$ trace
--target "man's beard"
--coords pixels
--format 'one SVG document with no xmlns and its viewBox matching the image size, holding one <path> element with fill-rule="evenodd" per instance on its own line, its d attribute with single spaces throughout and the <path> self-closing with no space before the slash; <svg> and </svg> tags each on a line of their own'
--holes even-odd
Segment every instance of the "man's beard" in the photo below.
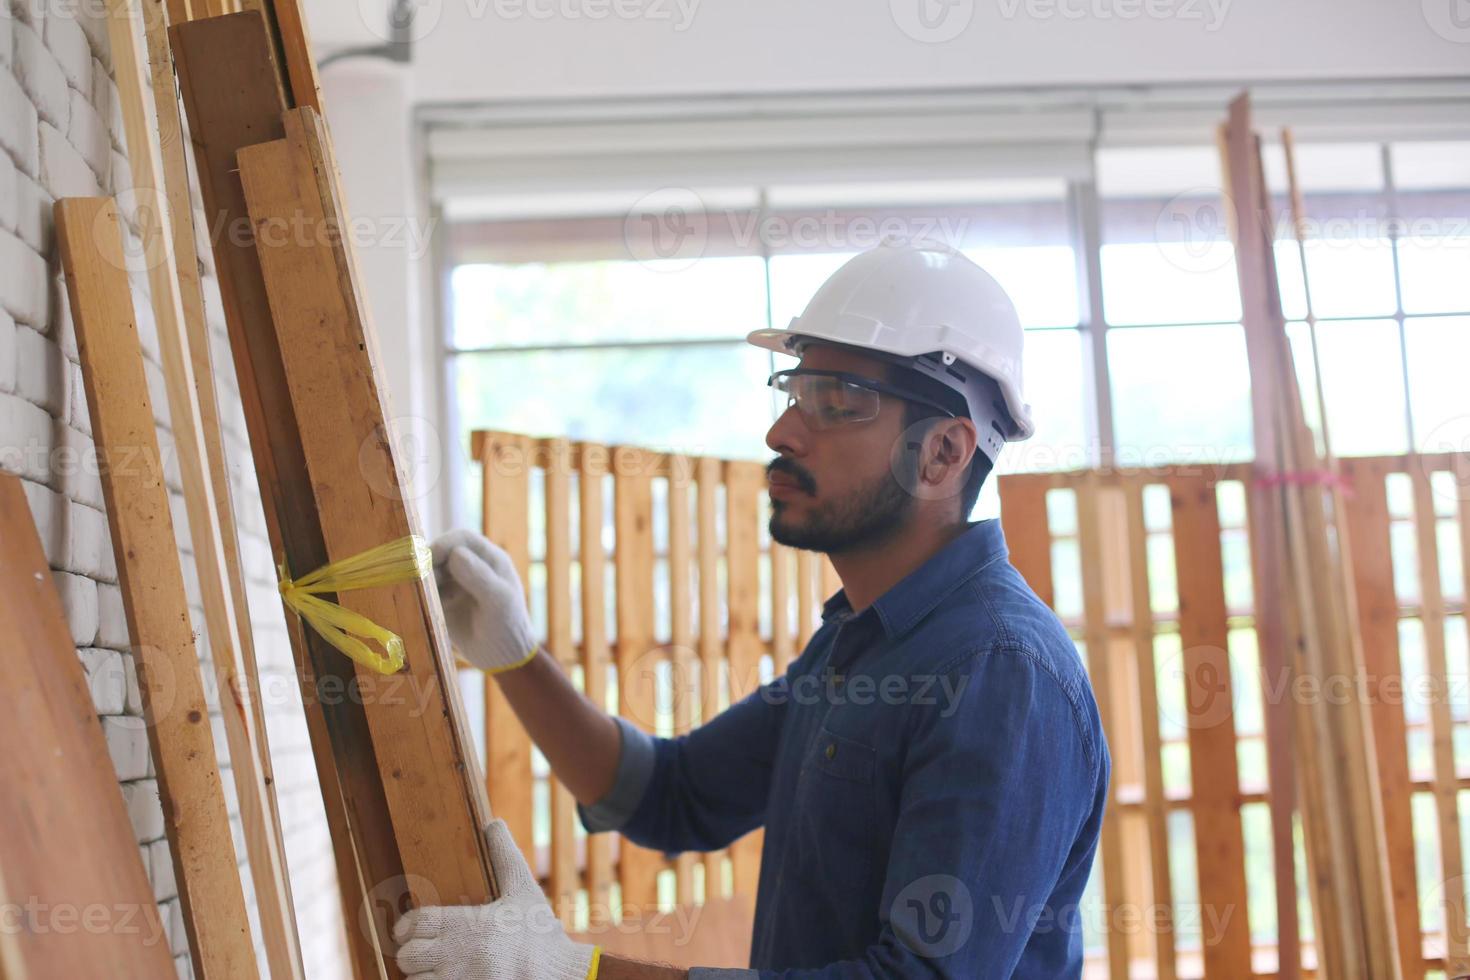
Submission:
<svg viewBox="0 0 1470 980">
<path fill-rule="evenodd" d="M 856 491 L 843 500 L 834 501 L 812 511 L 803 524 L 795 525 L 784 519 L 785 502 L 772 500 L 773 511 L 767 527 L 772 539 L 782 545 L 831 555 L 868 549 L 879 545 L 899 532 L 906 525 L 917 501 L 890 473 L 886 471 L 869 486 Z"/>
</svg>

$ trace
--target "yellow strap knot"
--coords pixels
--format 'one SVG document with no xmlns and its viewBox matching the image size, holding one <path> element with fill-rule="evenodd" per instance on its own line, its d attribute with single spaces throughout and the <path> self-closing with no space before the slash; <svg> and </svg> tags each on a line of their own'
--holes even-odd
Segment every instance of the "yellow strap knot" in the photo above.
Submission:
<svg viewBox="0 0 1470 980">
<path fill-rule="evenodd" d="M 364 616 L 317 596 L 321 593 L 337 593 L 357 589 L 394 585 L 422 579 L 432 571 L 432 550 L 421 537 L 409 535 L 392 542 L 322 566 L 296 580 L 290 579 L 284 561 L 279 570 L 279 587 L 284 603 L 325 640 L 356 662 L 380 674 L 393 674 L 403 668 L 405 662 L 402 638 Z M 383 652 L 374 649 L 365 640 L 377 641 Z"/>
</svg>

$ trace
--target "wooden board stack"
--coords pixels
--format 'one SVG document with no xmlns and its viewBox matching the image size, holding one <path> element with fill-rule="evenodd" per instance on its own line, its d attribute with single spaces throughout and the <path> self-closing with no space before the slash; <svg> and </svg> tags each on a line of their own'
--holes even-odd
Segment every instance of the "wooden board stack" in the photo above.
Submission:
<svg viewBox="0 0 1470 980">
<path fill-rule="evenodd" d="M 418 533 L 417 516 L 409 511 L 377 376 L 375 345 L 352 254 L 316 77 L 298 0 L 108 0 L 129 151 L 142 194 L 138 214 L 212 653 L 221 684 L 224 719 L 271 976 L 302 975 L 275 801 L 219 423 L 198 274 L 184 145 L 192 145 L 221 293 L 274 559 L 291 578 Z M 389 677 L 357 665 L 288 612 L 287 619 L 331 836 L 355 975 L 397 976 L 390 926 L 412 904 L 482 904 L 496 895 L 481 830 L 491 814 L 463 717 L 455 668 L 431 579 L 324 596 L 403 638 L 405 667 Z M 151 734 L 198 976 L 250 976 L 256 967 L 182 587 L 133 567 L 134 554 L 177 571 L 177 552 L 159 468 L 106 474 L 103 481 L 146 698 L 170 682 L 173 705 L 157 714 Z M 104 198 L 59 201 L 58 221 L 97 440 L 155 445 L 148 402 L 123 396 L 145 390 L 114 204 Z M 240 234 L 279 223 L 285 236 Z M 179 94 L 188 112 L 189 139 L 184 140 Z"/>
<path fill-rule="evenodd" d="M 1274 223 L 1246 95 L 1233 101 L 1220 138 L 1252 383 L 1256 468 L 1251 490 L 1253 568 L 1264 604 L 1258 611 L 1264 665 L 1284 664 L 1294 676 L 1320 681 L 1322 692 L 1346 678 L 1354 697 L 1304 697 L 1292 706 L 1297 784 L 1315 917 L 1320 974 L 1336 978 L 1385 980 L 1402 976 L 1394 919 L 1391 914 L 1384 816 L 1364 665 L 1347 540 L 1348 531 L 1338 474 L 1324 460 L 1305 421 L 1295 368 L 1282 314 L 1273 251 Z"/>
</svg>

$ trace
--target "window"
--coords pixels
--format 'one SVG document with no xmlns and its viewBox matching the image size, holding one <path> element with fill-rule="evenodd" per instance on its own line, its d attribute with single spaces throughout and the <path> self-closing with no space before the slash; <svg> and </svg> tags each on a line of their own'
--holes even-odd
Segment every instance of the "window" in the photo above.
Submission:
<svg viewBox="0 0 1470 980">
<path fill-rule="evenodd" d="M 448 376 L 461 432 L 488 427 L 756 459 L 769 458 L 763 437 L 778 408 L 763 381 L 785 358 L 745 345 L 748 330 L 787 323 L 840 263 L 890 234 L 938 238 L 963 249 L 1008 289 L 1027 332 L 1026 397 L 1033 407 L 1037 435 L 1006 450 L 999 471 L 1066 469 L 1092 465 L 1104 450 L 1126 465 L 1248 460 L 1252 452 L 1250 391 L 1238 288 L 1216 149 L 1203 146 L 1100 149 L 1093 197 L 1060 179 L 724 190 L 705 194 L 697 253 L 665 260 L 632 247 L 622 215 L 456 223 L 451 227 Z M 1295 162 L 1305 201 L 1306 242 L 1299 246 L 1285 206 L 1285 166 L 1279 145 L 1265 147 L 1266 181 L 1276 196 L 1274 232 L 1281 293 L 1309 421 L 1319 425 L 1317 378 L 1333 451 L 1345 455 L 1462 449 L 1470 442 L 1470 404 L 1458 375 L 1470 343 L 1470 142 L 1300 144 Z M 1084 299 L 1090 273 L 1102 285 L 1095 318 Z M 1079 244 L 1088 217 L 1100 232 L 1094 255 Z M 468 479 L 460 501 L 477 513 L 478 480 Z M 975 516 L 998 510 L 992 480 Z"/>
</svg>

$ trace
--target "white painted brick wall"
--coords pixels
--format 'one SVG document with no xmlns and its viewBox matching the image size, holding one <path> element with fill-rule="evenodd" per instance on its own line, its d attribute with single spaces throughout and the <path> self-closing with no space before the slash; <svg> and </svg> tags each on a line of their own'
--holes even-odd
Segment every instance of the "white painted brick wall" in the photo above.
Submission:
<svg viewBox="0 0 1470 980">
<path fill-rule="evenodd" d="M 21 477 L 116 772 L 140 853 L 150 876 L 181 978 L 191 976 L 186 937 L 112 549 L 70 312 L 56 248 L 51 209 L 56 197 L 119 193 L 130 247 L 136 247 L 128 165 L 120 104 L 100 3 L 77 0 L 0 0 L 0 468 Z M 243 556 L 286 846 L 307 973 L 314 978 L 347 976 L 331 853 L 259 499 L 211 259 L 201 240 L 206 300 Z M 154 403 L 192 624 L 203 630 L 198 573 L 193 565 L 177 460 L 172 445 L 157 333 L 143 274 L 133 278 L 134 303 L 150 396 Z M 245 894 L 253 897 L 206 636 L 198 644 Z M 259 941 L 258 914 L 251 908 L 252 931 Z"/>
</svg>

